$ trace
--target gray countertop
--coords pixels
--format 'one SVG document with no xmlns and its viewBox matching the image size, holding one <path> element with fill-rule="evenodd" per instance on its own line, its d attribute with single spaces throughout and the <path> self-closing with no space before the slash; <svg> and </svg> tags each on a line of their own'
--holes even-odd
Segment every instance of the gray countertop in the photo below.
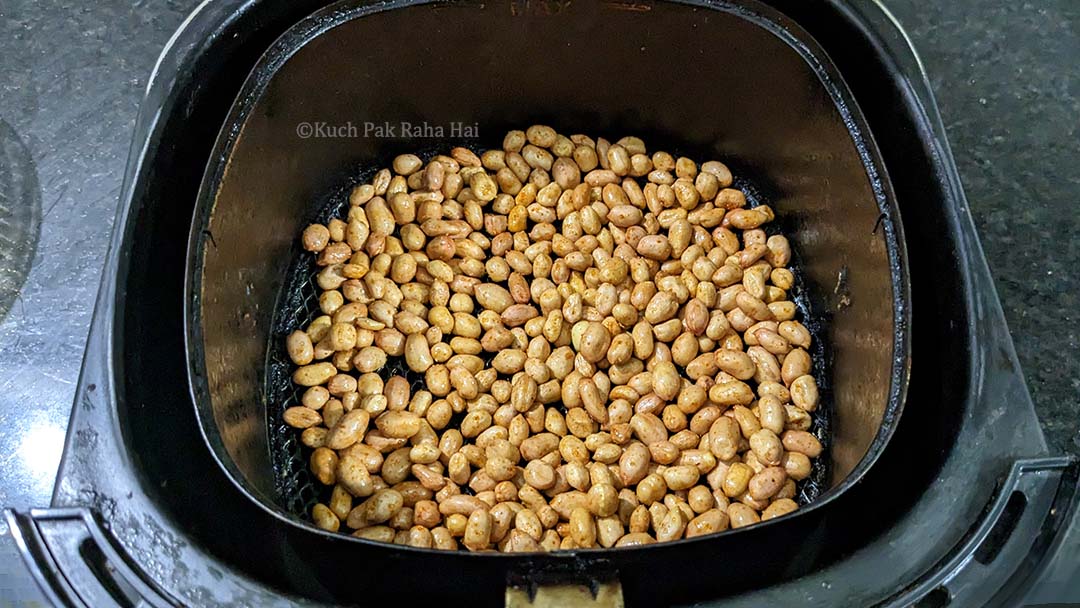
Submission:
<svg viewBox="0 0 1080 608">
<path fill-rule="evenodd" d="M 1073 0 L 1041 0 L 1037 2 L 1006 2 L 886 0 L 910 34 L 930 76 L 963 183 L 1039 418 L 1052 451 L 1080 452 L 1080 297 L 1080 236 L 1080 15 L 1080 3 Z"/>
<path fill-rule="evenodd" d="M 0 501 L 0 507 L 23 507 L 48 505 L 113 220 L 137 109 L 155 58 L 197 0 L 138 1 L 100 0 L 93 2 L 6 0 L 0 4 L 0 316 Z M 1080 364 L 1077 321 L 1080 251 L 1080 212 L 1080 16 L 1080 4 L 1074 0 L 1007 2 L 886 0 L 910 34 L 930 74 L 960 172 L 1043 429 L 1053 452 L 1080 450 Z M 9 538 L 0 522 L 0 599 L 29 597 L 31 584 L 14 572 Z M 4 165 L 32 169 L 37 181 L 5 178 Z"/>
</svg>

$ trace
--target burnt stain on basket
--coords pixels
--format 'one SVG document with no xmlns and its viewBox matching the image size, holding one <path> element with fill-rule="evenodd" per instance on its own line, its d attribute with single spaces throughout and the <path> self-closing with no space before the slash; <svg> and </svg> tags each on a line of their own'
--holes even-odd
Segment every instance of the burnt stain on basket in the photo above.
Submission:
<svg viewBox="0 0 1080 608">
<path fill-rule="evenodd" d="M 309 522 L 311 510 L 316 503 L 328 501 L 333 487 L 320 485 L 307 465 L 313 450 L 301 444 L 299 432 L 283 422 L 283 414 L 286 409 L 300 404 L 305 389 L 292 383 L 293 365 L 285 348 L 285 339 L 292 331 L 304 328 L 320 315 L 318 286 L 316 280 L 319 269 L 312 254 L 304 250 L 296 238 L 281 291 L 276 302 L 269 338 L 264 394 L 271 461 L 274 473 L 275 503 L 296 517 Z M 822 443 L 822 454 L 813 460 L 810 477 L 796 483 L 796 501 L 801 507 L 810 504 L 829 488 L 830 466 L 832 392 L 827 370 L 831 369 L 831 354 L 824 340 L 832 313 L 829 307 L 813 306 L 800 260 L 797 243 L 793 241 L 790 268 L 796 279 L 789 296 L 798 311 L 798 317 L 812 335 L 812 374 L 819 387 L 820 403 L 814 413 L 809 431 Z M 311 206 L 306 223 L 328 223 L 331 219 L 345 217 L 350 206 L 349 195 L 355 186 L 369 182 L 380 167 L 376 162 L 368 164 Z M 744 175 L 748 172 L 737 161 L 728 163 L 736 175 L 731 186 L 745 192 L 748 209 L 769 203 L 773 197 L 770 187 Z M 390 357 L 378 373 L 384 381 L 396 375 L 407 378 L 412 392 L 426 388 L 424 375 L 408 369 L 403 357 Z M 444 150 L 446 142 L 431 142 L 417 149 L 413 140 L 414 153 L 426 162 Z M 768 235 L 786 233 L 781 222 L 772 222 L 762 227 Z M 478 153 L 484 149 L 477 141 L 455 142 Z M 447 427 L 458 426 L 466 415 L 462 412 L 453 415 Z M 496 354 L 484 352 L 479 355 L 487 368 Z M 474 494 L 466 484 L 460 488 L 463 494 Z M 671 153 L 678 157 L 681 151 L 674 146 Z M 556 406 L 565 413 L 560 402 Z"/>
<path fill-rule="evenodd" d="M 603 3 L 607 9 L 631 12 L 649 12 L 652 10 L 652 6 L 646 3 L 634 2 L 619 2 L 612 1 Z"/>
<path fill-rule="evenodd" d="M 838 270 L 836 283 L 833 289 L 834 303 L 834 307 L 838 311 L 851 306 L 851 299 L 849 286 L 848 282 L 849 270 L 848 266 L 844 265 Z"/>
</svg>

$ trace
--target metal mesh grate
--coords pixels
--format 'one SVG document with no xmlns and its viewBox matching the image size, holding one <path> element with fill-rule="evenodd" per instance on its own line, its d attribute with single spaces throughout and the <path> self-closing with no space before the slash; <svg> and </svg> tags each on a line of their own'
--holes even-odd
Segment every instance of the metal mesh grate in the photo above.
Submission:
<svg viewBox="0 0 1080 608">
<path fill-rule="evenodd" d="M 316 273 L 314 261 L 311 256 L 298 254 L 290 270 L 275 316 L 278 322 L 271 338 L 274 342 L 270 345 L 267 362 L 268 436 L 275 477 L 278 504 L 292 514 L 301 517 L 307 517 L 314 505 L 330 491 L 316 482 L 307 465 L 311 451 L 301 443 L 299 431 L 283 423 L 282 415 L 285 409 L 299 404 L 304 389 L 293 384 L 291 380 L 291 362 L 284 347 L 284 337 L 296 329 L 306 327 L 320 312 L 318 305 L 318 288 L 314 282 Z"/>
<path fill-rule="evenodd" d="M 807 281 L 800 260 L 797 245 L 792 238 L 792 257 L 788 267 L 794 275 L 794 284 L 788 294 L 798 310 L 796 317 L 811 333 L 811 346 L 812 374 L 819 388 L 819 406 L 812 416 L 812 423 L 809 430 L 822 444 L 822 454 L 811 462 L 811 475 L 797 484 L 795 501 L 801 506 L 811 503 L 829 488 L 831 465 L 830 454 L 831 444 L 832 390 L 826 370 L 831 367 L 831 352 L 825 339 L 831 316 L 825 309 L 823 300 L 816 309 L 812 304 L 812 299 L 807 287 Z M 737 177 L 732 186 L 745 192 L 748 208 L 773 202 L 752 181 Z M 777 234 L 788 236 L 794 232 L 784 227 L 783 217 L 779 217 L 762 228 L 770 236 Z"/>
<path fill-rule="evenodd" d="M 319 290 L 315 280 L 318 269 L 311 254 L 296 246 L 276 307 L 267 358 L 266 388 L 268 437 L 275 477 L 276 501 L 281 508 L 301 519 L 310 519 L 311 508 L 318 502 L 327 502 L 331 491 L 313 478 L 308 465 L 312 450 L 301 443 L 300 433 L 283 422 L 282 416 L 285 409 L 299 404 L 304 390 L 291 382 L 292 365 L 284 346 L 286 336 L 294 330 L 305 327 L 321 313 L 318 300 Z M 813 374 L 819 385 L 821 404 L 813 416 L 811 431 L 822 443 L 823 453 L 813 463 L 810 477 L 798 483 L 796 500 L 801 506 L 810 503 L 829 487 L 829 461 L 831 414 L 831 389 L 824 371 L 830 366 L 829 351 L 823 338 L 828 323 L 827 312 L 812 309 L 796 252 L 790 266 L 797 280 L 790 294 L 799 311 L 798 317 L 812 334 Z M 354 184 L 366 182 L 373 172 L 334 192 L 318 208 L 311 220 L 324 223 L 335 217 L 345 217 L 348 206 L 348 195 Z M 425 387 L 423 375 L 408 370 L 402 357 L 390 357 L 380 374 L 384 379 L 397 375 L 407 377 L 414 392 Z M 744 190 L 750 207 L 765 203 L 759 191 L 746 181 L 736 180 L 734 187 Z M 768 225 L 766 231 L 773 235 L 785 232 L 776 226 Z M 457 414 L 450 425 L 459 423 L 464 414 Z M 461 491 L 470 492 L 466 486 Z"/>
</svg>

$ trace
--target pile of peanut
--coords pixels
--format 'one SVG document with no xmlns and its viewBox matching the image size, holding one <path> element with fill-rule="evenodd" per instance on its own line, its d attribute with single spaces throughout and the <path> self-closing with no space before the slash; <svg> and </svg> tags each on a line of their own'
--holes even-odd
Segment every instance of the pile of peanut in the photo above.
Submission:
<svg viewBox="0 0 1080 608">
<path fill-rule="evenodd" d="M 303 248 L 317 255 L 320 317 L 286 338 L 303 404 L 285 410 L 284 419 L 311 449 L 311 472 L 333 492 L 311 512 L 316 526 L 368 539 L 427 548 L 523 552 L 630 546 L 699 536 L 775 518 L 796 510 L 796 481 L 806 478 L 823 446 L 808 430 L 819 399 L 808 348 L 812 339 L 788 294 L 793 284 L 788 240 L 760 229 L 775 216 L 765 204 L 750 208 L 726 165 L 652 153 L 634 136 L 611 142 L 537 126 L 507 134 L 500 149 L 477 154 L 461 147 L 427 161 L 407 153 L 351 192 L 347 218 L 309 226 L 302 233 Z M 400 358 L 425 384 L 415 392 L 404 376 L 380 377 L 390 358 Z"/>
</svg>

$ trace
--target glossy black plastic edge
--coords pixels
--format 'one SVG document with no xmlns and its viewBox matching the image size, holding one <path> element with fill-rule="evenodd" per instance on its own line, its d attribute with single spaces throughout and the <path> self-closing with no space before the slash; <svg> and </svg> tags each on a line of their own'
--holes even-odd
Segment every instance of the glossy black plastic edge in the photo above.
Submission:
<svg viewBox="0 0 1080 608">
<path fill-rule="evenodd" d="M 117 546 L 95 512 L 85 507 L 34 509 L 24 513 L 6 509 L 4 514 L 23 560 L 34 565 L 31 570 L 36 582 L 53 605 L 76 608 L 98 608 L 129 603 L 156 608 L 177 606 L 151 579 L 147 579 Z M 78 551 L 70 551 L 72 546 L 78 546 Z"/>
<path fill-rule="evenodd" d="M 995 497 L 987 506 L 984 515 L 952 553 L 942 559 L 931 572 L 889 598 L 888 604 L 898 606 L 912 605 L 933 592 L 946 593 L 956 604 L 966 606 L 1008 606 L 1020 604 L 1033 581 L 1054 556 L 1050 549 L 1077 507 L 1077 477 L 1080 472 L 1080 464 L 1074 456 L 1050 456 L 1016 461 L 1001 484 Z M 1016 496 L 1022 497 L 1020 514 L 1011 522 L 1006 514 L 1009 505 Z M 999 577 L 998 586 L 985 585 L 988 571 Z M 993 568 L 1000 562 L 1011 562 L 1008 568 Z M 992 553 L 980 551 L 992 545 Z"/>
</svg>

